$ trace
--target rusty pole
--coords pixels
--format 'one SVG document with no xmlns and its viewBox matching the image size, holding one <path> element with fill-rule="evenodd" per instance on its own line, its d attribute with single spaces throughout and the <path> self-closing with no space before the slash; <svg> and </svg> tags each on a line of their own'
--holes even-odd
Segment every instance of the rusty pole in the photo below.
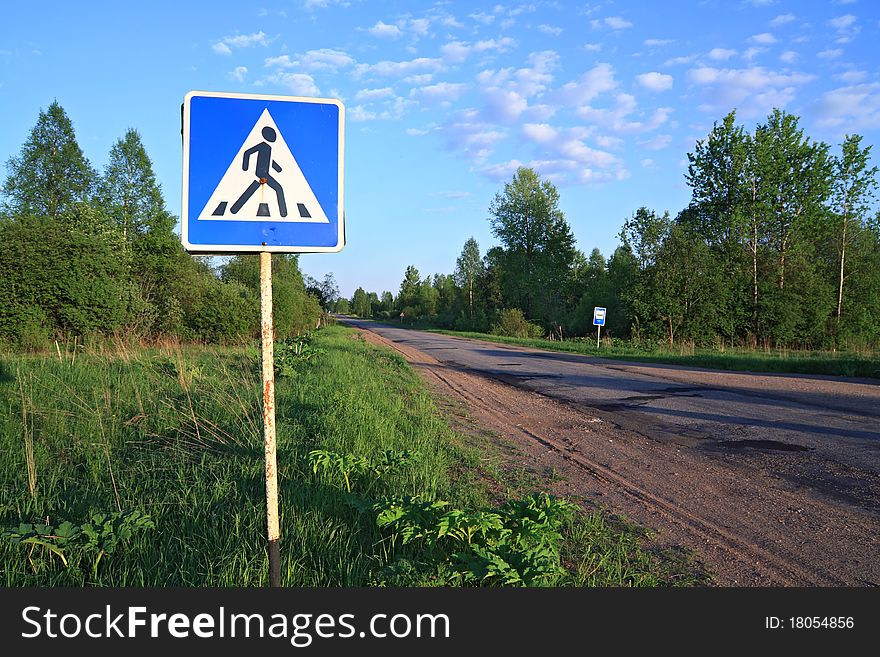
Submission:
<svg viewBox="0 0 880 657">
<path fill-rule="evenodd" d="M 281 587 L 280 555 L 279 541 L 280 535 L 278 504 L 278 488 L 275 419 L 274 360 L 273 346 L 274 332 L 272 310 L 272 285 L 271 252 L 260 252 L 261 314 L 262 376 L 263 415 L 264 431 L 267 520 L 269 567 L 269 583 L 271 587 Z"/>
</svg>

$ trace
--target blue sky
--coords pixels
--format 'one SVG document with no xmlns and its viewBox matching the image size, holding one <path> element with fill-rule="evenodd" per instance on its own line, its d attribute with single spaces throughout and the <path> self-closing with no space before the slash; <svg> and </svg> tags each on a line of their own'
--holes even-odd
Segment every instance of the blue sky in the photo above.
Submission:
<svg viewBox="0 0 880 657">
<path fill-rule="evenodd" d="M 837 146 L 847 132 L 864 135 L 867 145 L 880 142 L 880 4 L 874 0 L 785 1 L 757 0 L 638 2 L 360 2 L 356 0 L 257 0 L 253 2 L 45 2 L 34 4 L 4 0 L 0 44 L 0 162 L 17 153 L 40 112 L 56 98 L 73 120 L 81 146 L 95 167 L 103 168 L 112 145 L 130 126 L 140 130 L 171 210 L 179 215 L 181 188 L 180 104 L 189 89 L 341 98 L 346 107 L 346 213 L 348 244 L 340 254 L 304 254 L 302 270 L 318 278 L 332 270 L 347 297 L 359 285 L 376 292 L 397 290 L 407 264 L 414 264 L 422 274 L 450 273 L 465 241 L 473 235 L 484 251 L 494 244 L 487 219 L 487 206 L 519 164 L 532 166 L 559 186 L 562 207 L 583 251 L 613 252 L 622 222 L 641 205 L 675 214 L 690 201 L 684 178 L 686 155 L 731 108 L 751 131 L 776 106 L 798 115 L 808 136 Z"/>
</svg>

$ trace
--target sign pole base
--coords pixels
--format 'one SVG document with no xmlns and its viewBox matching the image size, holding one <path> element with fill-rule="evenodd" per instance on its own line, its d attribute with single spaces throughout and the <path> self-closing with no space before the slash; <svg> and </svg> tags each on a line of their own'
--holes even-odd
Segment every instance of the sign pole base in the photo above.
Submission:
<svg viewBox="0 0 880 657">
<path fill-rule="evenodd" d="M 281 587 L 280 549 L 280 528 L 278 506 L 278 486 L 275 419 L 274 360 L 274 332 L 272 310 L 272 283 L 271 252 L 260 252 L 261 323 L 262 381 L 263 416 L 264 432 L 266 493 L 269 570 L 269 587 Z"/>
<path fill-rule="evenodd" d="M 597 352 L 600 347 L 600 343 L 601 325 L 597 325 Z"/>
</svg>

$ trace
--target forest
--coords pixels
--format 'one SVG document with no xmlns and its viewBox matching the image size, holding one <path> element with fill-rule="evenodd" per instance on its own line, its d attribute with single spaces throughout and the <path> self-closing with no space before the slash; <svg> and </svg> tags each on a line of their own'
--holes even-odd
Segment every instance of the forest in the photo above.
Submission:
<svg viewBox="0 0 880 657">
<path fill-rule="evenodd" d="M 749 133 L 731 111 L 687 155 L 686 181 L 692 193 L 691 202 L 674 217 L 642 205 L 622 221 L 619 245 L 608 258 L 595 248 L 587 255 L 577 249 L 574 234 L 561 209 L 559 190 L 532 169 L 521 167 L 488 204 L 488 218 L 497 244 L 483 254 L 473 237 L 465 242 L 452 273 L 423 277 L 413 264 L 408 267 L 396 296 L 386 290 L 381 296 L 358 287 L 351 299 L 339 299 L 337 309 L 359 315 L 453 329 L 528 337 L 549 336 L 560 340 L 595 333 L 592 321 L 594 306 L 607 307 L 606 336 L 645 345 L 686 344 L 722 348 L 727 346 L 873 350 L 880 346 L 880 212 L 875 205 L 878 167 L 871 165 L 871 147 L 858 135 L 847 135 L 836 150 L 805 135 L 797 116 L 776 109 Z"/>
<path fill-rule="evenodd" d="M 40 114 L 19 154 L 8 159 L 0 214 L 0 338 L 0 342 L 24 350 L 38 350 L 51 344 L 51 339 L 107 337 L 144 341 L 170 338 L 185 341 L 232 342 L 256 333 L 259 323 L 259 266 L 256 258 L 233 256 L 217 268 L 208 257 L 193 257 L 185 252 L 175 228 L 178 218 L 169 212 L 139 132 L 131 128 L 113 145 L 104 171 L 97 172 L 79 148 L 71 119 L 56 101 Z M 320 282 L 302 276 L 296 256 L 276 255 L 273 259 L 273 291 L 276 333 L 283 338 L 315 327 L 326 314 L 321 305 L 339 294 L 331 274 Z"/>
<path fill-rule="evenodd" d="M 341 298 L 332 273 L 319 282 L 301 273 L 296 255 L 275 255 L 273 291 L 277 335 L 284 338 L 320 325 L 328 310 L 436 327 L 530 337 L 575 338 L 593 333 L 593 307 L 607 307 L 606 337 L 645 344 L 875 350 L 880 344 L 880 214 L 876 202 L 878 168 L 871 165 L 871 147 L 858 135 L 847 135 L 836 148 L 805 135 L 797 116 L 777 109 L 749 132 L 731 111 L 687 155 L 686 180 L 693 198 L 675 217 L 643 205 L 622 220 L 619 245 L 609 257 L 594 248 L 588 255 L 576 248 L 575 236 L 560 207 L 560 190 L 532 169 L 521 167 L 488 204 L 488 220 L 497 243 L 484 252 L 472 237 L 464 243 L 453 272 L 423 277 L 414 264 L 407 268 L 397 294 L 357 289 L 351 299 Z M 38 119 L 18 154 L 8 159 L 0 213 L 0 342 L 22 349 L 41 349 L 59 337 L 117 336 L 129 339 L 233 342 L 254 335 L 258 324 L 259 278 L 257 259 L 236 255 L 216 266 L 211 259 L 185 253 L 138 131 L 130 128 L 112 147 L 105 170 L 97 172 L 79 148 L 71 119 L 56 101 Z"/>
</svg>

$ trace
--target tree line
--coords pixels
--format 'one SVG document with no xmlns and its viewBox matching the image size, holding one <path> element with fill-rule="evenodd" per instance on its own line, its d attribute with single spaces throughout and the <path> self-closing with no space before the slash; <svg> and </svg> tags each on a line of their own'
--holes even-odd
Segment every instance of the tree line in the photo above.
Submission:
<svg viewBox="0 0 880 657">
<path fill-rule="evenodd" d="M 691 202 L 674 217 L 642 206 L 623 221 L 618 248 L 607 258 L 596 248 L 587 256 L 576 248 L 574 235 L 559 206 L 559 190 L 528 167 L 520 168 L 487 208 L 492 232 L 499 243 L 482 255 L 473 237 L 465 242 L 453 273 L 422 277 L 414 265 L 408 266 L 396 297 L 388 291 L 379 296 L 359 288 L 351 300 L 340 300 L 336 308 L 363 316 L 418 320 L 447 328 L 522 335 L 582 336 L 593 331 L 593 307 L 607 307 L 606 335 L 642 343 L 807 347 L 811 348 L 875 348 L 880 346 L 880 211 L 876 208 L 877 167 L 870 164 L 871 146 L 864 146 L 860 135 L 847 135 L 835 152 L 824 142 L 811 140 L 799 126 L 799 117 L 776 109 L 750 132 L 737 122 L 735 111 L 729 112 L 689 154 L 685 179 L 692 193 Z"/>
<path fill-rule="evenodd" d="M 0 341 L 26 348 L 39 348 L 52 338 L 84 335 L 118 335 L 148 340 L 166 336 L 199 341 L 229 341 L 257 333 L 259 322 L 259 266 L 256 256 L 235 256 L 215 268 L 210 258 L 187 255 L 174 228 L 179 219 L 169 212 L 138 130 L 130 129 L 113 145 L 105 168 L 99 173 L 86 158 L 78 144 L 72 122 L 57 101 L 42 112 L 18 154 L 7 161 L 0 220 Z M 276 330 L 280 338 L 314 327 L 324 313 L 320 302 L 333 303 L 338 292 L 331 275 L 321 283 L 302 276 L 296 256 L 278 255 L 273 256 L 273 296 Z"/>
</svg>

